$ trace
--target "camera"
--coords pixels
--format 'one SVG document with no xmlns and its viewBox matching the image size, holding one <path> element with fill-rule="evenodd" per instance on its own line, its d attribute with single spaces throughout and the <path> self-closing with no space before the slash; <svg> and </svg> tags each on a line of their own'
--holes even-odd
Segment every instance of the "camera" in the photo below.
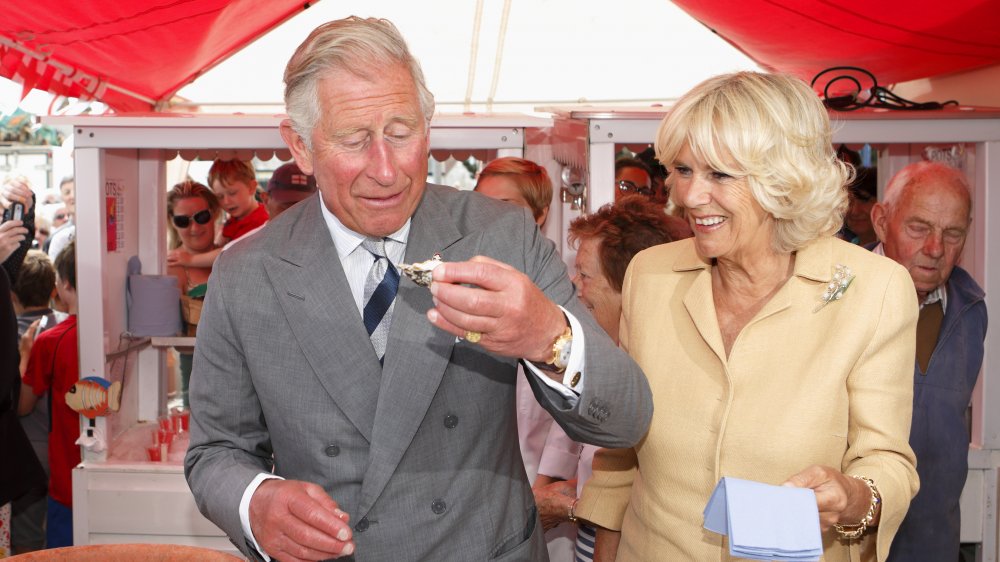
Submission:
<svg viewBox="0 0 1000 562">
<path fill-rule="evenodd" d="M 9 209 L 4 210 L 3 217 L 3 222 L 6 222 L 10 220 L 23 220 L 24 209 L 24 205 L 21 203 L 14 203 Z"/>
</svg>

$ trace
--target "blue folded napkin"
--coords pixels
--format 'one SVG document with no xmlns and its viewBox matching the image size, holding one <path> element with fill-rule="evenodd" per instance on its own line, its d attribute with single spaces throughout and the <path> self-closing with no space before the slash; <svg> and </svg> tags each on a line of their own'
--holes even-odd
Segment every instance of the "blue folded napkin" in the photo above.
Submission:
<svg viewBox="0 0 1000 562">
<path fill-rule="evenodd" d="M 823 553 L 818 511 L 814 492 L 810 489 L 772 485 L 729 477 L 725 477 L 720 480 L 704 510 L 704 528 L 729 537 L 729 551 L 732 556 L 758 560 L 795 561 L 817 561 Z"/>
</svg>

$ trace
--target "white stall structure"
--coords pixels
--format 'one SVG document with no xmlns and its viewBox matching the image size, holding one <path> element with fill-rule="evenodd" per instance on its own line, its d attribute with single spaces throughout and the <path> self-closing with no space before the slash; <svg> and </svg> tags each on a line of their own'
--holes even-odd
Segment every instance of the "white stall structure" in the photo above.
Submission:
<svg viewBox="0 0 1000 562">
<path fill-rule="evenodd" d="M 77 193 L 77 251 L 81 377 L 96 376 L 125 381 L 120 411 L 93 424 L 81 417 L 81 430 L 100 444 L 83 450 L 83 462 L 74 472 L 74 540 L 76 544 L 127 542 L 177 543 L 236 552 L 221 531 L 199 514 L 184 480 L 181 464 L 123 460 L 115 439 L 142 424 L 153 424 L 166 412 L 166 347 L 195 345 L 192 339 L 137 340 L 126 337 L 126 261 L 135 254 L 142 260 L 144 273 L 155 274 L 165 271 L 167 162 L 175 158 L 291 158 L 278 133 L 279 116 L 202 116 L 160 115 L 139 117 L 49 117 L 47 123 L 73 126 Z M 548 109 L 550 116 L 435 116 L 431 132 L 432 154 L 439 160 L 447 153 L 486 160 L 501 156 L 526 156 L 546 166 L 556 183 L 556 196 L 546 234 L 560 245 L 567 263 L 573 259 L 564 238 L 569 220 L 613 200 L 613 162 L 622 147 L 639 151 L 650 145 L 666 109 Z M 834 141 L 854 147 L 868 144 L 878 151 L 880 185 L 905 164 L 925 157 L 944 158 L 964 169 L 974 187 L 974 223 L 962 263 L 986 290 L 990 315 L 1000 319 L 1000 308 L 989 300 L 1000 293 L 1000 177 L 1000 111 L 965 108 L 930 112 L 857 112 L 832 114 L 836 128 Z M 992 329 L 987 336 L 984 371 L 972 405 L 973 428 L 969 454 L 970 472 L 963 499 L 962 541 L 981 544 L 982 561 L 998 560 L 997 486 L 1000 463 L 1000 361 L 1000 332 Z"/>
</svg>

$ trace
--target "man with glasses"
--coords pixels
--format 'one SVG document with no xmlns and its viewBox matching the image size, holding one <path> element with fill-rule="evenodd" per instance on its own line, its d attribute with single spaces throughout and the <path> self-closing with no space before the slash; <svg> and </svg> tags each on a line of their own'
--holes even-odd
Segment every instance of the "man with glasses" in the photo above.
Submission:
<svg viewBox="0 0 1000 562">
<path fill-rule="evenodd" d="M 651 173 L 645 163 L 636 158 L 628 157 L 623 157 L 616 160 L 615 165 L 615 183 L 616 187 L 615 196 L 616 201 L 626 194 L 640 194 L 648 197 L 653 195 Z"/>
</svg>

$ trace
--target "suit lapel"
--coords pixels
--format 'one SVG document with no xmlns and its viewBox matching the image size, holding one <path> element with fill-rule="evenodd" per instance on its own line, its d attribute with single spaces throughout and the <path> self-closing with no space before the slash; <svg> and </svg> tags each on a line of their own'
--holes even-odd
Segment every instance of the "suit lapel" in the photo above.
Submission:
<svg viewBox="0 0 1000 562">
<path fill-rule="evenodd" d="M 726 363 L 727 359 L 715 309 L 711 284 L 711 275 L 710 270 L 705 270 L 698 273 L 696 278 L 683 298 L 684 305 L 689 314 L 696 329 L 707 344 L 717 356 L 722 363 Z"/>
<path fill-rule="evenodd" d="M 433 305 L 430 291 L 403 277 L 395 303 L 375 416 L 368 467 L 362 486 L 357 518 L 364 516 L 376 501 L 395 471 L 403 455 L 411 442 L 435 395 L 450 361 L 455 337 L 436 328 L 426 319 L 426 313 Z M 429 185 L 413 219 L 407 243 L 406 258 L 407 263 L 429 259 L 434 252 L 441 252 L 446 260 L 450 262 L 447 248 L 460 239 L 462 234 L 454 227 L 455 219 L 437 193 Z"/>
<path fill-rule="evenodd" d="M 297 221 L 292 226 L 286 239 L 278 241 L 278 251 L 265 259 L 264 268 L 293 334 L 320 383 L 363 436 L 371 443 L 375 415 L 373 407 L 378 398 L 380 369 L 350 290 L 337 252 L 319 208 L 320 198 L 312 197 L 303 207 Z"/>
<path fill-rule="evenodd" d="M 702 338 L 724 365 L 727 361 L 722 338 L 716 314 L 711 283 L 711 266 L 699 258 L 692 243 L 684 255 L 679 257 L 674 267 L 674 271 L 698 271 L 695 278 L 683 297 L 683 303 L 696 329 Z"/>
</svg>

